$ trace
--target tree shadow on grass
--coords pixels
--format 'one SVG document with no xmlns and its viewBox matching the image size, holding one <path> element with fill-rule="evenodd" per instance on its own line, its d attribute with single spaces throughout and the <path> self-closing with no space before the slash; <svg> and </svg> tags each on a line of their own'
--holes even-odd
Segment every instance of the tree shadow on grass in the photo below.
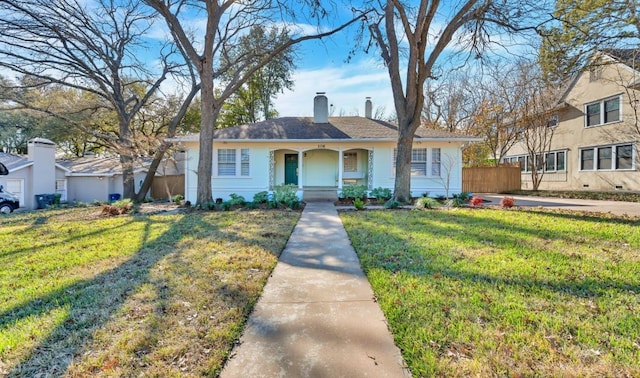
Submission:
<svg viewBox="0 0 640 378">
<path fill-rule="evenodd" d="M 149 240 L 150 231 L 154 224 L 163 221 L 150 218 L 142 220 L 146 223 L 143 237 L 144 243 L 140 250 L 123 263 L 113 269 L 103 272 L 88 280 L 83 280 L 0 313 L 0 328 L 7 328 L 30 317 L 42 316 L 56 309 L 67 309 L 65 320 L 49 333 L 47 337 L 41 342 L 17 365 L 9 372 L 9 376 L 32 376 L 37 375 L 62 376 L 78 351 L 92 339 L 93 332 L 108 321 L 127 299 L 141 285 L 148 282 L 149 271 L 166 255 L 182 253 L 178 245 L 183 236 L 194 232 L 200 228 L 215 229 L 215 225 L 199 221 L 194 225 L 194 218 L 183 217 L 171 224 L 170 228 L 155 240 Z"/>
<path fill-rule="evenodd" d="M 425 255 L 425 247 L 413 240 L 412 229 L 415 225 L 402 227 L 395 224 L 381 225 L 379 219 L 367 219 L 366 231 L 352 230 L 352 237 L 367 241 L 384 240 L 390 251 L 383 255 L 371 250 L 363 243 L 364 248 L 357 253 L 374 253 L 376 262 L 374 267 L 393 272 L 402 272 L 419 276 L 426 276 L 436 274 L 465 281 L 507 286 L 515 286 L 532 290 L 547 290 L 579 297 L 588 298 L 606 295 L 610 289 L 626 293 L 640 294 L 640 285 L 632 281 L 621 281 L 587 275 L 582 278 L 573 277 L 541 278 L 535 275 L 529 276 L 517 276 L 515 272 L 505 271 L 503 276 L 480 273 L 460 268 L 455 262 L 461 259 L 454 246 L 451 250 L 441 250 L 437 252 L 437 258 Z M 527 247 L 531 256 L 522 258 L 536 258 L 540 261 L 569 258 L 566 251 L 539 250 L 538 246 L 527 241 L 513 238 L 514 233 L 520 233 L 534 237 L 541 237 L 545 239 L 564 239 L 572 236 L 563 232 L 511 224 L 504 220 L 484 218 L 480 219 L 463 213 L 456 213 L 454 217 L 440 216 L 436 219 L 430 218 L 430 213 L 426 212 L 419 227 L 422 233 L 431 234 L 435 238 L 445 237 L 469 248 L 484 248 L 488 244 L 501 248 Z M 491 233 L 470 231 L 466 229 L 462 232 L 453 231 L 466 222 L 478 222 L 475 226 L 494 231 Z M 568 221 L 583 218 L 568 214 L 542 213 L 546 216 L 550 216 L 558 221 Z M 623 224 L 632 224 L 633 221 L 618 220 Z M 592 221 L 600 222 L 601 218 L 595 217 Z M 546 272 L 541 272 L 540 276 L 545 276 Z"/>
</svg>

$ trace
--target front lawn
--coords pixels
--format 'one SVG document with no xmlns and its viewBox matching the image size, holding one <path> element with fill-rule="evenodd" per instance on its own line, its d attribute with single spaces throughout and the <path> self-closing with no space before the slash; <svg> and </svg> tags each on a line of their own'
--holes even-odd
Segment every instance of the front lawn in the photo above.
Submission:
<svg viewBox="0 0 640 378">
<path fill-rule="evenodd" d="M 613 217 L 600 218 L 576 214 L 528 211 L 456 209 L 448 211 L 374 211 L 341 213 L 342 219 L 405 359 L 414 376 L 507 376 L 512 377 L 535 376 L 640 376 L 640 221 Z"/>
<path fill-rule="evenodd" d="M 215 376 L 219 371 L 277 260 L 299 216 L 299 212 L 283 211 L 252 211 L 164 215 L 103 217 L 96 215 L 101 210 L 91 208 L 41 211 L 0 217 L 0 376 L 167 376 Z"/>
</svg>

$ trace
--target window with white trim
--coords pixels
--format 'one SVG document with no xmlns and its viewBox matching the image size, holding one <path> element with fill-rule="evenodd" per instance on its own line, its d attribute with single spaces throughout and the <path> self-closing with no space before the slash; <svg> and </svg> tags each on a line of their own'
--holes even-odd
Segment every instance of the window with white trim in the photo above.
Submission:
<svg viewBox="0 0 640 378">
<path fill-rule="evenodd" d="M 620 111 L 620 104 L 621 96 L 616 96 L 585 105 L 585 126 L 588 127 L 602 125 L 619 121 L 621 120 Z"/>
<path fill-rule="evenodd" d="M 633 144 L 618 144 L 616 145 L 609 145 L 584 148 L 580 148 L 580 171 L 606 170 L 630 170 L 634 169 L 634 149 Z"/>
<path fill-rule="evenodd" d="M 343 171 L 346 172 L 356 172 L 358 171 L 357 160 L 357 152 L 344 152 L 343 155 Z"/>
<path fill-rule="evenodd" d="M 544 154 L 536 154 L 537 171 L 541 171 L 544 169 L 545 172 L 562 172 L 566 171 L 566 162 L 567 150 L 558 150 L 556 151 L 552 151 Z M 509 156 L 502 159 L 506 163 L 513 163 L 518 162 L 520 165 L 521 172 L 531 172 L 532 166 L 528 155 L 518 155 L 516 156 Z"/>
<path fill-rule="evenodd" d="M 441 148 L 417 148 L 411 150 L 411 176 L 422 177 L 439 177 L 441 169 Z M 395 175 L 395 167 L 397 159 L 397 149 L 394 149 L 393 156 L 393 171 Z M 431 154 L 431 159 L 428 159 L 429 153 Z"/>
<path fill-rule="evenodd" d="M 440 148 L 433 148 L 432 151 L 431 171 L 431 175 L 435 177 L 440 177 L 441 173 L 441 152 Z"/>
<path fill-rule="evenodd" d="M 411 169 L 411 176 L 427 176 L 427 148 L 420 148 L 412 150 Z"/>
<path fill-rule="evenodd" d="M 227 176 L 231 177 L 238 176 L 250 176 L 250 149 L 217 149 L 217 176 Z M 240 165 L 236 163 L 240 161 Z"/>
</svg>

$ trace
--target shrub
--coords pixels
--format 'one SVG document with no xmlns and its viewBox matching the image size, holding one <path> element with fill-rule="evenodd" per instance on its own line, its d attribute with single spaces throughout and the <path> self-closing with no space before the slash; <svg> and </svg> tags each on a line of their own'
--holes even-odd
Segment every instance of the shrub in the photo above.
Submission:
<svg viewBox="0 0 640 378">
<path fill-rule="evenodd" d="M 439 206 L 439 202 L 436 199 L 428 197 L 422 197 L 417 199 L 414 206 L 415 208 L 426 209 L 431 209 L 435 208 Z"/>
<path fill-rule="evenodd" d="M 277 208 L 277 204 L 282 204 L 289 208 L 294 209 L 298 208 L 300 204 L 300 201 L 297 196 L 297 186 L 293 185 L 282 185 L 274 187 L 273 200 Z"/>
<path fill-rule="evenodd" d="M 461 197 L 455 197 L 451 199 L 450 199 L 445 202 L 445 206 L 450 207 L 460 207 L 464 206 L 467 202 L 468 200 L 460 198 Z"/>
<path fill-rule="evenodd" d="M 184 196 L 180 194 L 178 194 L 172 197 L 172 201 L 176 203 L 182 203 L 180 202 L 184 201 Z"/>
<path fill-rule="evenodd" d="M 245 198 L 243 196 L 235 194 L 236 193 L 231 193 L 230 196 L 230 200 L 225 202 L 229 202 L 229 206 L 244 206 L 246 202 Z M 224 206 L 224 201 L 223 204 Z"/>
<path fill-rule="evenodd" d="M 384 208 L 387 209 L 395 209 L 400 207 L 401 205 L 402 204 L 398 201 L 393 199 L 391 199 L 386 202 L 385 201 Z"/>
<path fill-rule="evenodd" d="M 253 197 L 253 202 L 256 204 L 260 204 L 265 203 L 269 200 L 268 199 L 269 196 L 267 191 L 263 191 L 256 193 Z"/>
<path fill-rule="evenodd" d="M 512 208 L 514 205 L 515 207 L 515 199 L 512 197 L 503 197 L 500 202 L 500 206 L 503 208 Z"/>
<path fill-rule="evenodd" d="M 340 194 L 340 198 L 354 199 L 359 198 L 365 198 L 367 193 L 367 187 L 364 185 L 348 185 L 343 188 Z"/>
<path fill-rule="evenodd" d="M 103 215 L 114 216 L 124 214 L 130 212 L 133 208 L 133 202 L 129 199 L 124 199 L 116 201 L 111 204 L 103 204 L 101 212 Z"/>
<path fill-rule="evenodd" d="M 365 202 L 360 198 L 356 198 L 353 203 L 356 210 L 360 210 L 364 209 L 365 205 Z"/>
<path fill-rule="evenodd" d="M 477 207 L 482 206 L 483 200 L 480 196 L 473 196 L 469 201 L 469 202 L 473 207 Z"/>
<path fill-rule="evenodd" d="M 444 195 L 438 195 L 434 198 L 438 201 L 441 202 L 445 202 L 447 199 L 448 198 Z"/>
<path fill-rule="evenodd" d="M 392 193 L 391 189 L 387 188 L 380 187 L 373 189 L 371 192 L 371 196 L 377 200 L 378 202 L 382 201 L 386 201 L 390 199 L 392 197 Z"/>
<path fill-rule="evenodd" d="M 467 192 L 460 192 L 462 193 L 454 194 L 452 195 L 453 199 L 459 199 L 464 203 L 468 202 L 469 201 L 471 197 L 471 193 Z"/>
</svg>

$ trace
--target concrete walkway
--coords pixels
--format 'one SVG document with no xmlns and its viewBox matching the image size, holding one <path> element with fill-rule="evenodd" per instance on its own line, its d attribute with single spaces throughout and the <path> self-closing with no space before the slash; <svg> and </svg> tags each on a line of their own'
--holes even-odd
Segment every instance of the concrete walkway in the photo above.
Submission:
<svg viewBox="0 0 640 378">
<path fill-rule="evenodd" d="M 611 213 L 617 215 L 626 215 L 634 217 L 640 217 L 640 203 L 636 202 L 609 201 L 599 200 L 565 199 L 559 198 L 528 196 L 515 196 L 500 194 L 484 193 L 486 194 L 477 194 L 485 200 L 489 200 L 489 204 L 493 204 L 498 205 L 503 197 L 508 196 L 513 197 L 516 201 L 516 206 L 527 207 L 539 207 L 573 210 L 589 212 Z"/>
<path fill-rule="evenodd" d="M 406 377 L 410 375 L 387 327 L 384 316 L 373 298 L 373 292 L 360 266 L 334 205 L 329 202 L 313 202 L 307 204 L 264 291 L 248 321 L 247 327 L 221 374 L 223 378 L 240 377 Z"/>
</svg>

